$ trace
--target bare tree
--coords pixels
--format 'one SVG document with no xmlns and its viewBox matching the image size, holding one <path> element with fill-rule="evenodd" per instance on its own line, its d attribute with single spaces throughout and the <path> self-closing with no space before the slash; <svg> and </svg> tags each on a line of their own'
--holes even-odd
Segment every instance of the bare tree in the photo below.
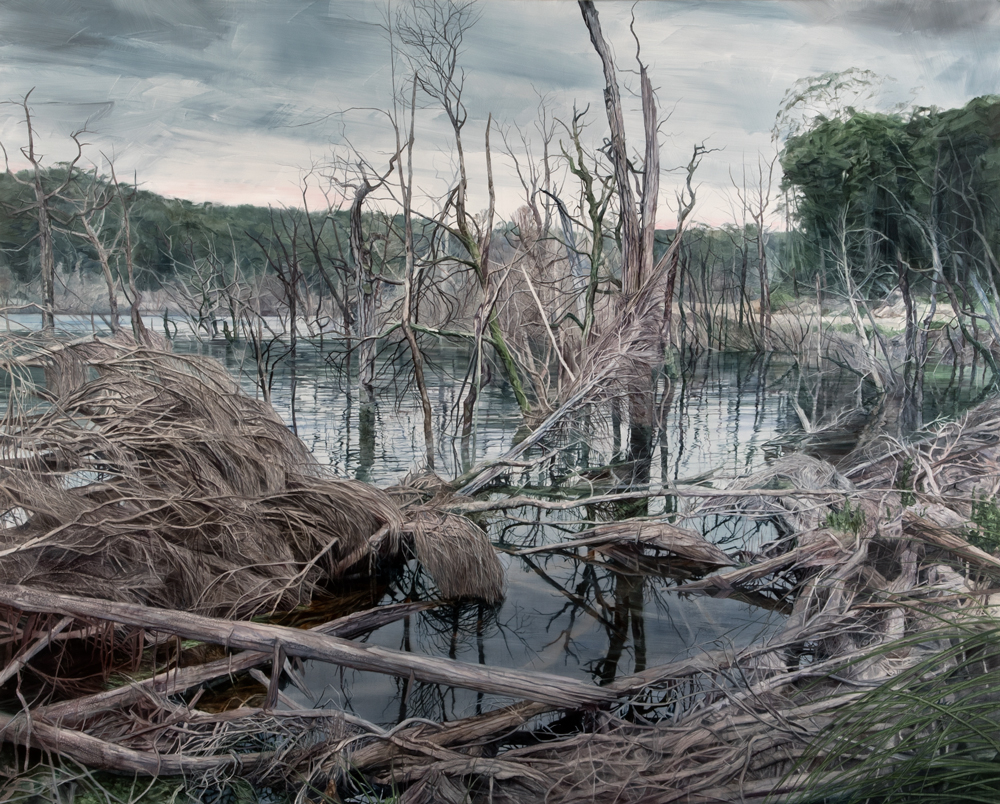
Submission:
<svg viewBox="0 0 1000 804">
<path fill-rule="evenodd" d="M 464 35 L 477 19 L 473 1 L 454 3 L 441 0 L 417 0 L 400 13 L 395 23 L 401 42 L 408 50 L 419 87 L 427 97 L 444 111 L 452 131 L 458 168 L 457 181 L 446 197 L 442 213 L 434 220 L 460 243 L 466 255 L 463 262 L 474 271 L 479 283 L 484 304 L 491 301 L 483 316 L 491 343 L 522 411 L 527 412 L 530 407 L 516 360 L 509 348 L 494 306 L 496 294 L 490 269 L 490 243 L 495 211 L 495 202 L 492 190 L 492 169 L 487 141 L 487 166 L 490 203 L 481 226 L 468 208 L 468 176 L 462 131 L 467 123 L 467 112 L 463 99 L 465 73 L 459 63 Z"/>
<path fill-rule="evenodd" d="M 18 184 L 32 189 L 34 197 L 32 202 L 22 207 L 8 208 L 9 215 L 30 215 L 37 220 L 40 267 L 42 286 L 42 325 L 45 330 L 54 330 L 54 305 L 55 273 L 54 233 L 55 203 L 77 178 L 76 166 L 82 156 L 83 146 L 80 140 L 83 130 L 75 132 L 70 135 L 76 147 L 76 153 L 70 162 L 64 164 L 65 175 L 53 189 L 46 189 L 47 173 L 43 165 L 44 155 L 37 151 L 36 134 L 29 104 L 32 88 L 17 105 L 22 106 L 28 144 L 20 148 L 20 152 L 30 165 L 31 178 L 27 180 L 20 177 L 11 169 L 6 148 L 0 144 L 4 154 L 6 173 Z"/>
<path fill-rule="evenodd" d="M 401 326 L 410 350 L 415 382 L 420 396 L 423 415 L 423 426 L 425 446 L 425 459 L 428 470 L 434 468 L 434 449 L 433 414 L 424 374 L 424 360 L 412 325 L 415 305 L 415 286 L 419 281 L 419 267 L 415 258 L 412 203 L 413 181 L 413 156 L 417 79 L 413 79 L 412 86 L 409 129 L 405 144 L 401 141 L 399 124 L 394 121 L 397 151 L 402 157 L 398 172 L 404 222 L 404 251 L 405 255 L 403 307 L 401 317 Z M 402 160 L 405 160 L 405 175 Z"/>
<path fill-rule="evenodd" d="M 635 176 L 629 160 L 622 107 L 615 64 L 611 51 L 601 29 L 598 12 L 592 0 L 580 0 L 579 5 L 593 45 L 601 60 L 605 79 L 604 97 L 610 132 L 609 150 L 613 167 L 617 194 L 622 253 L 620 310 L 624 311 L 653 275 L 653 253 L 659 185 L 659 148 L 657 132 L 658 121 L 654 94 L 646 66 L 639 57 L 639 45 L 636 37 L 636 55 L 639 66 L 644 136 L 643 167 L 640 175 Z M 652 449 L 653 398 L 651 385 L 642 382 L 643 387 L 633 387 L 629 392 L 630 432 L 629 459 L 637 462 L 638 481 L 645 476 Z M 673 281 L 668 280 L 668 295 L 664 300 L 666 313 L 672 304 Z M 634 178 L 639 182 L 640 188 L 638 208 L 632 183 Z"/>
<path fill-rule="evenodd" d="M 62 231 L 82 239 L 91 247 L 100 264 L 107 291 L 109 314 L 108 323 L 114 335 L 121 329 L 118 302 L 118 275 L 112 264 L 120 247 L 124 231 L 123 227 L 117 226 L 109 242 L 104 234 L 107 227 L 107 219 L 117 195 L 114 187 L 100 177 L 96 168 L 89 174 L 79 196 L 72 202 L 76 209 L 74 216 L 81 228 L 62 227 Z"/>
</svg>

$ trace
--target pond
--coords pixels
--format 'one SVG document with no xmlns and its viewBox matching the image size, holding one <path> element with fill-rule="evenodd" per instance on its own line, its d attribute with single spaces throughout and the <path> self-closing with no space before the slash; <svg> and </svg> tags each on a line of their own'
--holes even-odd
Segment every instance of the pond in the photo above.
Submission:
<svg viewBox="0 0 1000 804">
<path fill-rule="evenodd" d="M 439 606 L 378 629 L 364 638 L 370 644 L 489 666 L 538 670 L 601 684 L 642 669 L 718 647 L 743 647 L 781 627 L 785 615 L 781 601 L 714 597 L 677 592 L 676 586 L 687 577 L 683 567 L 664 566 L 634 570 L 585 550 L 515 554 L 518 550 L 562 543 L 589 524 L 623 517 L 621 506 L 542 512 L 532 507 L 479 517 L 501 555 L 506 574 L 506 598 L 496 608 L 474 603 Z M 777 357 L 718 354 L 687 364 L 677 380 L 662 380 L 658 389 L 659 420 L 648 473 L 648 487 L 708 481 L 717 486 L 763 466 L 770 458 L 795 445 L 788 435 L 799 428 L 791 394 L 811 396 L 815 416 L 854 407 L 860 398 L 856 378 L 846 371 L 799 377 L 792 363 Z M 303 341 L 294 364 L 288 357 L 277 362 L 270 380 L 273 406 L 322 464 L 339 476 L 363 479 L 381 487 L 391 487 L 419 466 L 423 453 L 421 412 L 403 356 L 386 351 L 379 359 L 374 427 L 362 434 L 357 399 L 335 344 Z M 452 721 L 508 702 L 478 693 L 309 662 L 301 666 L 302 689 L 289 685 L 282 690 L 295 705 L 341 707 L 379 725 L 392 725 L 410 717 Z M 510 390 L 496 380 L 483 388 L 470 445 L 456 437 L 467 358 L 462 347 L 442 345 L 428 354 L 428 385 L 434 406 L 438 473 L 451 478 L 475 462 L 502 455 L 519 435 L 521 416 Z M 608 464 L 620 464 L 623 439 L 611 415 L 593 418 L 562 437 L 562 450 L 537 453 L 530 466 L 512 471 L 510 483 L 530 493 L 574 495 L 582 490 L 624 490 L 629 482 L 627 466 L 615 473 Z M 432 581 L 413 564 L 373 578 L 348 584 L 321 604 L 331 617 L 382 603 L 437 598 Z M 755 548 L 775 535 L 772 526 L 738 519 L 688 515 L 672 498 L 659 496 L 643 512 L 698 531 L 730 553 Z M 173 346 L 177 352 L 206 354 L 222 361 L 250 395 L 260 394 L 254 357 L 244 345 L 179 337 Z M 64 332 L 89 333 L 91 321 L 67 319 L 57 322 Z M 928 411 L 942 407 L 947 394 L 927 395 Z M 33 321 L 13 322 L 32 328 Z"/>
<path fill-rule="evenodd" d="M 711 648 L 748 645 L 779 628 L 785 616 L 776 607 L 761 607 L 742 601 L 673 592 L 678 581 L 668 572 L 634 572 L 591 555 L 560 552 L 515 556 L 516 549 L 564 542 L 588 521 L 613 519 L 621 513 L 612 509 L 540 513 L 528 508 L 479 518 L 502 555 L 508 594 L 498 608 L 469 604 L 443 606 L 387 625 L 365 637 L 370 644 L 484 665 L 539 670 L 605 684 L 623 675 Z M 652 487 L 710 476 L 718 482 L 762 467 L 770 452 L 781 451 L 772 441 L 795 424 L 788 402 L 787 364 L 738 356 L 718 356 L 694 365 L 664 403 L 663 426 L 655 440 L 649 480 Z M 393 389 L 388 358 L 379 367 L 385 392 L 377 405 L 373 437 L 367 446 L 360 437 L 357 399 L 342 385 L 339 365 L 314 349 L 304 348 L 295 365 L 295 422 L 298 433 L 319 460 L 341 476 L 360 477 L 383 487 L 396 483 L 420 464 L 423 448 L 420 403 L 413 391 Z M 341 707 L 379 725 L 392 725 L 410 716 L 449 721 L 506 703 L 473 692 L 307 662 L 302 674 L 308 694 L 289 685 L 283 692 L 300 705 Z M 463 468 L 461 440 L 445 434 L 456 432 L 457 403 L 467 361 L 462 349 L 443 347 L 430 354 L 429 383 L 437 424 L 437 471 L 452 476 Z M 472 457 L 477 461 L 502 455 L 516 436 L 522 421 L 513 396 L 499 383 L 483 388 Z M 413 565 L 392 576 L 364 583 L 343 601 L 331 600 L 324 605 L 368 605 L 436 597 L 431 581 Z M 675 516 L 676 524 L 702 531 L 729 551 L 757 545 L 775 534 L 768 524 Z M 205 352 L 223 361 L 253 394 L 254 372 L 242 349 L 223 344 L 178 343 L 176 348 Z M 515 475 L 512 482 L 535 488 L 565 475 L 568 463 L 580 463 L 580 444 L 570 443 L 571 457 L 558 456 Z M 612 422 L 591 422 L 589 465 L 599 467 L 612 461 L 616 438 Z M 287 424 L 292 422 L 290 365 L 281 365 L 274 378 L 271 399 Z M 615 480 L 583 473 L 583 481 L 605 489 L 622 488 Z M 651 503 L 649 514 L 665 513 L 663 498 Z"/>
</svg>

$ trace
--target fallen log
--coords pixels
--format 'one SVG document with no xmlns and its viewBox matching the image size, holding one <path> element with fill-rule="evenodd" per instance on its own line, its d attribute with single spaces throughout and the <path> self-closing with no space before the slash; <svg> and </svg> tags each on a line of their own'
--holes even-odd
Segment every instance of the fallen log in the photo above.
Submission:
<svg viewBox="0 0 1000 804">
<path fill-rule="evenodd" d="M 319 660 L 353 668 L 475 690 L 484 693 L 548 703 L 567 708 L 592 707 L 613 701 L 617 696 L 609 690 L 567 678 L 544 673 L 504 668 L 492 668 L 354 643 L 348 640 L 289 627 L 213 618 L 181 611 L 46 592 L 19 585 L 0 585 L 0 604 L 27 612 L 54 612 L 77 617 L 94 618 L 245 650 L 271 653 L 280 648 L 286 655 Z"/>
<path fill-rule="evenodd" d="M 177 694 L 197 685 L 211 682 L 223 677 L 247 671 L 274 658 L 274 654 L 254 651 L 245 652 L 200 665 L 168 670 L 141 681 L 135 681 L 127 685 L 88 696 L 63 701 L 32 709 L 33 714 L 63 725 L 72 725 L 97 714 L 125 707 L 151 692 L 165 696 Z M 366 633 L 410 614 L 431 608 L 433 603 L 402 603 L 354 613 L 310 629 L 316 632 L 347 639 Z"/>
<path fill-rule="evenodd" d="M 542 545 L 517 551 L 513 554 L 521 556 L 535 553 L 589 546 L 598 549 L 610 546 L 620 546 L 633 547 L 638 550 L 649 550 L 701 565 L 719 567 L 733 565 L 733 560 L 720 549 L 693 531 L 680 528 L 665 522 L 633 521 L 622 521 L 597 526 L 581 533 L 578 538 L 553 545 Z"/>
<path fill-rule="evenodd" d="M 0 740 L 28 748 L 41 749 L 70 758 L 90 768 L 133 772 L 152 776 L 194 774 L 227 769 L 252 767 L 267 762 L 273 756 L 272 752 L 259 752 L 243 754 L 227 754 L 212 756 L 190 756 L 174 754 L 160 754 L 132 749 L 71 729 L 63 728 L 26 716 L 24 712 L 13 715 L 0 713 Z"/>
</svg>

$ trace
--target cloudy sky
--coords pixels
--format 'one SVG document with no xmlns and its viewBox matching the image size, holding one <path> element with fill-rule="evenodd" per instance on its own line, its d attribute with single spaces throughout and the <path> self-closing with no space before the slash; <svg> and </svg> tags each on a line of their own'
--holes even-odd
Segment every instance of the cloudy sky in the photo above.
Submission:
<svg viewBox="0 0 1000 804">
<path fill-rule="evenodd" d="M 295 204 L 303 169 L 327 160 L 349 142 L 378 166 L 394 148 L 391 131 L 376 110 L 391 103 L 389 48 L 381 27 L 386 3 L 359 0 L 0 0 L 0 99 L 16 102 L 0 107 L 0 138 L 14 158 L 25 132 L 17 103 L 29 89 L 44 153 L 53 160 L 66 157 L 67 133 L 87 125 L 90 159 L 113 154 L 119 173 L 135 174 L 144 187 L 171 196 L 226 203 Z M 774 151 L 770 133 L 783 95 L 797 78 L 855 67 L 889 77 L 877 102 L 885 107 L 903 101 L 950 108 L 978 95 L 1000 92 L 1000 0 L 672 2 L 638 3 L 600 2 L 597 8 L 622 70 L 626 106 L 635 110 L 634 43 L 628 30 L 632 12 L 662 111 L 671 113 L 662 126 L 661 161 L 665 169 L 685 164 L 695 142 L 715 148 L 700 169 L 698 218 L 715 224 L 731 217 L 731 179 Z M 542 96 L 554 117 L 567 119 L 573 107 L 591 106 L 589 136 L 598 142 L 605 132 L 601 70 L 576 3 L 557 0 L 480 0 L 478 21 L 465 37 L 463 58 L 469 119 L 465 133 L 472 184 L 482 188 L 486 115 L 514 134 L 516 125 L 530 134 Z M 428 108 L 418 113 L 416 167 L 418 184 L 429 199 L 442 191 L 455 175 L 453 153 L 440 114 Z M 510 159 L 494 154 L 500 210 L 507 215 L 522 202 Z M 663 204 L 672 203 L 674 174 L 664 176 Z M 626 123 L 638 135 L 634 115 Z M 486 205 L 481 192 L 472 203 Z"/>
</svg>

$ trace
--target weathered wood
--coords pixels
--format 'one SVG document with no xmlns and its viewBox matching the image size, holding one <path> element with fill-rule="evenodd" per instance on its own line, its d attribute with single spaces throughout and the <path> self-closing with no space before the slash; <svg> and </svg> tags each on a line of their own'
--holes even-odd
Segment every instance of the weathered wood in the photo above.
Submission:
<svg viewBox="0 0 1000 804">
<path fill-rule="evenodd" d="M 814 565 L 817 556 L 827 551 L 836 551 L 841 558 L 845 552 L 832 536 L 825 538 L 819 538 L 806 545 L 796 547 L 781 554 L 732 571 L 717 574 L 698 580 L 679 585 L 676 591 L 688 591 L 718 589 L 727 590 L 737 585 L 765 577 L 783 568 L 791 568 L 803 564 Z"/>
<path fill-rule="evenodd" d="M 176 694 L 197 685 L 208 683 L 223 677 L 247 671 L 272 659 L 273 653 L 248 651 L 214 661 L 189 667 L 172 669 L 143 680 L 92 695 L 55 703 L 32 710 L 34 714 L 64 725 L 71 725 L 99 713 L 110 711 L 130 705 L 150 692 L 166 696 Z M 320 625 L 309 630 L 348 639 L 361 635 L 413 613 L 432 608 L 434 604 L 422 602 L 391 605 L 354 613 Z"/>
<path fill-rule="evenodd" d="M 609 545 L 633 546 L 639 549 L 649 549 L 667 553 L 681 559 L 711 566 L 730 566 L 735 563 L 729 556 L 695 532 L 673 526 L 668 523 L 644 521 L 623 521 L 597 526 L 581 533 L 579 538 L 551 545 L 541 545 L 516 551 L 514 555 L 520 556 L 586 546 L 599 548 Z"/>
<path fill-rule="evenodd" d="M 414 678 L 421 681 L 465 688 L 492 694 L 547 703 L 569 708 L 599 705 L 613 701 L 617 696 L 611 691 L 568 678 L 543 673 L 503 668 L 492 668 L 354 643 L 340 638 L 287 627 L 212 618 L 181 611 L 45 592 L 18 585 L 0 585 L 0 603 L 25 611 L 54 612 L 80 617 L 91 617 L 240 649 L 271 653 L 279 644 L 287 655 L 324 661 L 361 670 Z"/>
<path fill-rule="evenodd" d="M 223 769 L 244 768 L 265 763 L 274 755 L 270 752 L 196 757 L 179 754 L 160 754 L 126 748 L 79 731 L 63 728 L 21 714 L 13 715 L 0 713 L 0 737 L 3 741 L 31 748 L 40 749 L 70 758 L 90 768 L 131 772 L 152 776 L 189 774 Z"/>
<path fill-rule="evenodd" d="M 944 549 L 994 575 L 1000 574 L 1000 559 L 971 544 L 965 539 L 910 511 L 905 511 L 903 515 L 903 525 L 906 533 L 919 541 Z"/>
<path fill-rule="evenodd" d="M 501 709 L 444 724 L 441 728 L 432 730 L 424 723 L 419 723 L 395 734 L 393 740 L 373 742 L 354 751 L 349 758 L 351 766 L 360 770 L 376 768 L 390 763 L 406 752 L 404 747 L 408 741 L 419 740 L 424 744 L 444 747 L 471 743 L 518 728 L 536 716 L 552 711 L 553 707 L 546 704 L 531 702 L 523 702 Z"/>
<path fill-rule="evenodd" d="M 62 632 L 73 622 L 73 618 L 68 616 L 63 619 L 37 640 L 32 646 L 22 653 L 18 654 L 0 673 L 0 685 L 5 683 L 16 674 L 39 652 L 45 648 L 52 642 L 53 638 Z"/>
</svg>

